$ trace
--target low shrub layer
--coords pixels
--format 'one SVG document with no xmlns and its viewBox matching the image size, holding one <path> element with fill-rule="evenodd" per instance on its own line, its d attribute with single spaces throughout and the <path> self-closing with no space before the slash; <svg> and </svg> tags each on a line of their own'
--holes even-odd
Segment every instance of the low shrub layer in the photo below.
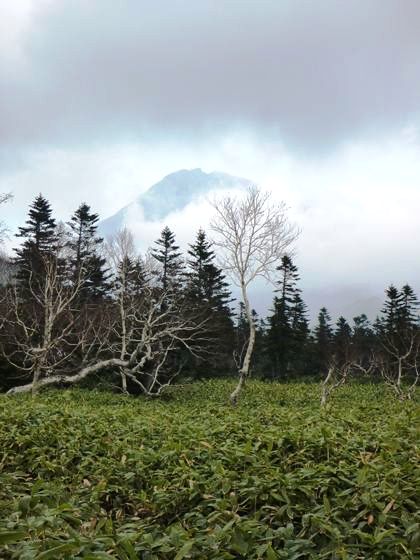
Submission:
<svg viewBox="0 0 420 560">
<path fill-rule="evenodd" d="M 81 390 L 51 391 L 31 400 L 30 396 L 0 396 L 0 557 L 5 559 L 118 558 L 126 560 L 181 559 L 370 559 L 418 558 L 420 544 L 418 422 L 416 403 L 398 403 L 380 385 L 352 385 L 337 391 L 326 410 L 320 411 L 317 385 L 296 383 L 284 385 L 250 381 L 241 403 L 233 409 L 226 402 L 233 384 L 226 381 L 209 381 L 172 389 L 162 400 L 149 400 Z"/>
</svg>

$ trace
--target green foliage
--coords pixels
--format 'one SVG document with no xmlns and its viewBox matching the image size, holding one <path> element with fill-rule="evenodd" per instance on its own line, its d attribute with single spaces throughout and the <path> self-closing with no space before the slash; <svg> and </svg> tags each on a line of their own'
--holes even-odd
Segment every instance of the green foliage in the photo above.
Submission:
<svg viewBox="0 0 420 560">
<path fill-rule="evenodd" d="M 77 280 L 80 276 L 83 268 L 84 283 L 82 293 L 83 299 L 99 299 L 105 296 L 109 288 L 108 281 L 110 275 L 106 267 L 106 260 L 101 254 L 103 239 L 97 235 L 99 215 L 92 212 L 90 206 L 83 202 L 74 213 L 68 223 L 69 229 L 69 237 L 68 244 L 71 254 L 69 263 L 73 279 Z"/>
<path fill-rule="evenodd" d="M 292 374 L 301 373 L 304 368 L 302 357 L 306 350 L 305 345 L 309 332 L 306 306 L 302 299 L 301 292 L 297 285 L 300 279 L 297 268 L 294 264 L 290 256 L 286 255 L 282 259 L 281 265 L 276 268 L 280 274 L 280 279 L 277 283 L 279 288 L 275 291 L 280 294 L 274 298 L 272 314 L 268 318 L 268 329 L 265 344 L 270 363 L 269 377 L 276 378 L 286 378 Z"/>
<path fill-rule="evenodd" d="M 0 558 L 5 559 L 120 559 L 124 560 L 241 559 L 379 559 L 418 558 L 420 539 L 418 484 L 419 477 L 415 403 L 401 403 L 391 398 L 382 385 L 344 386 L 326 410 L 320 411 L 316 384 L 280 384 L 251 381 L 238 407 L 230 407 L 226 401 L 234 383 L 218 380 L 173 387 L 161 401 L 79 390 L 46 392 L 34 400 L 27 396 L 0 397 Z"/>
<path fill-rule="evenodd" d="M 154 258 L 160 263 L 161 267 L 159 278 L 163 289 L 166 290 L 170 285 L 172 288 L 177 287 L 182 283 L 183 264 L 179 247 L 175 243 L 175 235 L 167 226 L 162 230 L 160 238 L 155 241 L 156 246 L 151 253 Z"/>
</svg>

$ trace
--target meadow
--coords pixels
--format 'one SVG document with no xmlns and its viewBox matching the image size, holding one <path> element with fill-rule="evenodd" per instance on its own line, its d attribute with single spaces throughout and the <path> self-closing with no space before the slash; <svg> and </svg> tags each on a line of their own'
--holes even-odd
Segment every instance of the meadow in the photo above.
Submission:
<svg viewBox="0 0 420 560">
<path fill-rule="evenodd" d="M 172 387 L 161 399 L 127 397 L 106 392 L 79 389 L 46 391 L 35 398 L 25 395 L 0 396 L 0 559 L 69 559 L 176 560 L 189 559 L 394 559 L 420 558 L 419 467 L 419 401 L 400 403 L 380 384 L 348 384 L 333 394 L 330 402 L 322 411 L 319 405 L 319 386 L 313 382 L 280 384 L 251 381 L 236 408 L 226 403 L 234 382 L 214 380 Z"/>
</svg>

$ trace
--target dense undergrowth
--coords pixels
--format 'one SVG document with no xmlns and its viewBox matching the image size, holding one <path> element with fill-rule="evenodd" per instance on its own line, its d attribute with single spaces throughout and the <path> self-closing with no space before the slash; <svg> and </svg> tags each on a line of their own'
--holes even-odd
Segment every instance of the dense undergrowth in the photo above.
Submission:
<svg viewBox="0 0 420 560">
<path fill-rule="evenodd" d="M 335 394 L 326 410 L 320 411 L 318 385 L 293 383 L 286 385 L 251 382 L 236 409 L 226 404 L 232 384 L 226 381 L 209 381 L 174 388 L 161 400 L 149 400 L 81 390 L 51 391 L 31 400 L 30 396 L 0 396 L 0 557 L 6 559 L 114 558 L 127 559 L 289 559 L 379 559 L 418 558 L 420 544 L 418 428 L 415 403 L 398 403 L 379 385 L 348 385 Z"/>
</svg>

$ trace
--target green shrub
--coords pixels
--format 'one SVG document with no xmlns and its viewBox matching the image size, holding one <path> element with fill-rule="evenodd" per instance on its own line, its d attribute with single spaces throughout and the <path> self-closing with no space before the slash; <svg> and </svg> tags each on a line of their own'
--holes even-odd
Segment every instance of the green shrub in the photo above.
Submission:
<svg viewBox="0 0 420 560">
<path fill-rule="evenodd" d="M 319 410 L 319 386 L 307 383 L 276 384 L 252 381 L 237 408 L 226 404 L 234 382 L 215 380 L 172 388 L 162 400 L 119 396 L 110 393 L 75 390 L 47 392 L 32 400 L 29 396 L 0 396 L 0 557 L 6 559 L 161 559 L 373 559 L 418 558 L 420 541 L 418 442 L 418 419 L 416 403 L 398 403 L 379 385 L 349 385 L 334 394 L 326 410 Z"/>
</svg>

